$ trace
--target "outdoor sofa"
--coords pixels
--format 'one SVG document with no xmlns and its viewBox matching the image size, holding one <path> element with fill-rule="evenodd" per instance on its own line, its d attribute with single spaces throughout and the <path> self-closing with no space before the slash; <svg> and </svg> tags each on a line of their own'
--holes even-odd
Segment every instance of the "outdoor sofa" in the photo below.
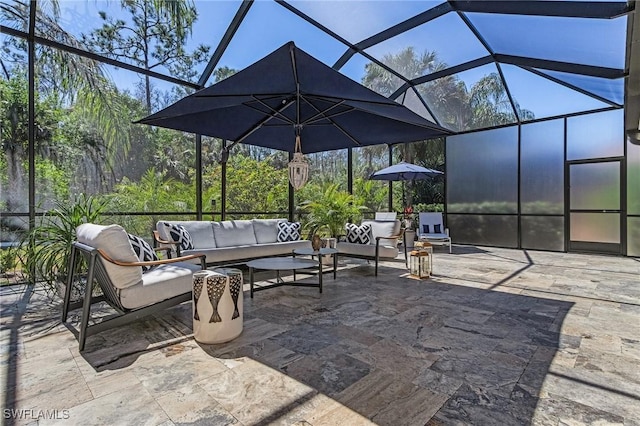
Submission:
<svg viewBox="0 0 640 426">
<path fill-rule="evenodd" d="M 159 246 L 170 246 L 176 250 L 177 255 L 204 254 L 207 266 L 213 266 L 245 263 L 250 260 L 268 257 L 291 256 L 294 249 L 311 248 L 311 241 L 300 239 L 300 224 L 291 223 L 284 219 L 252 219 L 250 220 L 211 221 L 170 221 L 162 220 L 157 222 L 154 237 Z"/>
</svg>

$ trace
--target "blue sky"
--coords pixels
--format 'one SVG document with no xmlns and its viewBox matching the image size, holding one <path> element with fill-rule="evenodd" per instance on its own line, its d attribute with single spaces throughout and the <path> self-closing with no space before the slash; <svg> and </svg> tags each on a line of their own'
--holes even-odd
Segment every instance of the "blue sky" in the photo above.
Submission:
<svg viewBox="0 0 640 426">
<path fill-rule="evenodd" d="M 472 13 L 467 16 L 476 25 L 495 52 L 623 68 L 626 31 L 626 17 L 610 20 L 591 20 Z M 253 5 L 218 65 L 241 69 L 258 60 L 288 41 L 292 40 L 301 48 L 331 67 L 345 51 L 346 46 L 293 14 L 273 1 L 258 0 Z M 329 1 L 295 0 L 290 3 L 350 42 L 355 43 L 436 5 L 438 1 Z M 417 51 L 436 50 L 441 60 L 451 66 L 488 55 L 487 51 L 456 14 L 450 13 L 370 48 L 366 52 L 381 60 L 385 54 L 396 53 L 408 46 L 414 46 Z M 573 110 L 583 102 L 588 109 L 607 105 L 553 83 L 519 68 L 508 66 L 504 70 L 509 85 L 521 106 L 533 111 L 537 117 L 549 116 L 568 109 Z M 210 0 L 196 2 L 200 17 L 194 28 L 190 46 L 207 43 L 213 52 L 240 4 L 240 0 Z M 61 25 L 78 36 L 102 24 L 96 12 L 104 9 L 111 15 L 125 19 L 117 0 L 63 0 Z M 362 57 L 354 57 L 340 71 L 356 81 L 361 81 L 367 60 Z M 110 73 L 120 88 L 132 87 L 138 79 L 133 73 L 111 69 Z M 486 73 L 486 68 L 466 71 L 458 75 L 469 87 Z M 169 88 L 171 84 L 156 82 L 160 88 Z M 505 27 L 519 30 L 517 37 Z M 591 82 L 592 86 L 602 86 L 605 82 Z"/>
</svg>

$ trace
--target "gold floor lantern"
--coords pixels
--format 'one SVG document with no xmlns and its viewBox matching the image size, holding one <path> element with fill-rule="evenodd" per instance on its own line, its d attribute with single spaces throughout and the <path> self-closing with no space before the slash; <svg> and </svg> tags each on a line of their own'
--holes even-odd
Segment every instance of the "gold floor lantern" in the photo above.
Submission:
<svg viewBox="0 0 640 426">
<path fill-rule="evenodd" d="M 433 256 L 433 249 L 430 245 L 429 247 L 422 247 L 409 253 L 409 269 L 412 276 L 422 279 L 431 277 L 433 266 L 432 262 Z"/>
<path fill-rule="evenodd" d="M 289 173 L 289 179 L 290 183 L 295 190 L 302 188 L 307 183 L 309 176 L 309 163 L 302 153 L 301 148 L 300 135 L 296 135 L 295 148 L 293 159 L 288 163 Z"/>
</svg>

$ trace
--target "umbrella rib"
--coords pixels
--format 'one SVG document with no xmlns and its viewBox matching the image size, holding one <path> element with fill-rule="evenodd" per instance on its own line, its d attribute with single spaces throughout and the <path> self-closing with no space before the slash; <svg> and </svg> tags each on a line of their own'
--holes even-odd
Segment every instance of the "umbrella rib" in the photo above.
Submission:
<svg viewBox="0 0 640 426">
<path fill-rule="evenodd" d="M 339 130 L 356 145 L 359 146 L 363 146 L 346 131 L 339 125 L 329 116 L 325 116 L 323 112 L 319 110 L 316 106 L 311 103 L 309 103 L 310 106 L 327 119 Z"/>
<path fill-rule="evenodd" d="M 275 115 L 271 115 L 266 117 L 258 123 L 252 128 L 248 131 L 243 134 L 237 139 L 227 146 L 227 150 L 229 150 L 238 143 L 242 143 L 243 141 L 270 121 L 275 117 Z M 282 112 L 290 106 L 296 102 L 293 100 L 289 100 L 275 111 L 277 112 Z"/>
<path fill-rule="evenodd" d="M 355 108 L 350 107 L 349 109 L 324 116 L 318 116 L 320 117 L 314 116 L 318 118 L 312 121 L 310 120 L 306 122 L 305 123 L 305 124 L 310 125 L 312 125 L 320 121 L 325 119 L 329 119 L 335 117 L 348 113 L 352 112 Z"/>
<path fill-rule="evenodd" d="M 301 124 L 310 124 L 319 119 L 326 118 L 322 115 L 335 108 L 336 108 L 344 103 L 344 101 L 341 101 L 337 103 L 311 117 L 307 120 L 306 120 Z M 311 104 L 305 95 L 301 95 L 302 99 L 303 99 L 309 104 Z"/>
<path fill-rule="evenodd" d="M 336 101 L 336 100 L 344 102 L 356 102 L 369 104 L 374 105 L 379 105 L 395 107 L 402 107 L 402 105 L 390 99 L 386 100 L 375 100 L 365 99 L 351 98 L 332 96 L 327 95 L 311 94 L 307 94 L 308 97 L 326 101 Z"/>
<path fill-rule="evenodd" d="M 373 101 L 357 99 L 353 99 L 339 98 L 330 96 L 318 95 L 311 95 L 307 97 L 319 100 L 328 101 L 340 99 L 344 102 L 356 102 L 363 103 L 371 105 L 378 105 L 392 107 L 396 108 L 401 108 L 404 106 L 392 100 L 388 100 L 391 102 L 377 101 Z M 397 122 L 415 125 L 426 129 L 443 129 L 442 127 L 434 123 L 429 123 L 428 125 L 415 123 L 405 120 L 407 119 L 387 117 Z M 360 110 L 365 111 L 365 109 L 357 107 L 358 106 L 349 105 L 351 108 Z M 444 129 L 448 132 L 451 132 L 447 129 Z"/>
<path fill-rule="evenodd" d="M 274 118 L 277 116 L 283 120 L 290 124 L 294 124 L 294 121 L 290 119 L 283 114 L 278 110 L 273 108 L 264 102 L 260 99 L 254 97 L 255 100 L 266 108 L 272 113 Z M 253 106 L 248 103 L 243 103 L 246 107 L 250 108 L 262 113 L 266 112 L 260 109 Z"/>
</svg>

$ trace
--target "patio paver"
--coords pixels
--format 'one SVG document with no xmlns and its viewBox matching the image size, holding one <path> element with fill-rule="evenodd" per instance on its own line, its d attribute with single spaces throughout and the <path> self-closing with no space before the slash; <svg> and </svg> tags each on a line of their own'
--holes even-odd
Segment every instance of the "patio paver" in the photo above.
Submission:
<svg viewBox="0 0 640 426">
<path fill-rule="evenodd" d="M 640 260 L 632 258 L 540 252 L 454 245 L 453 255 L 436 249 L 433 279 L 420 281 L 407 277 L 403 262 L 384 262 L 376 278 L 372 266 L 344 260 L 337 280 L 326 280 L 323 294 L 312 288 L 282 287 L 256 294 L 252 301 L 245 288 L 245 328 L 241 336 L 230 343 L 214 345 L 197 344 L 191 333 L 191 307 L 189 302 L 130 325 L 88 337 L 86 351 L 80 354 L 74 334 L 59 322 L 60 302 L 52 303 L 40 291 L 30 294 L 15 288 L 2 288 L 2 356 L 1 371 L 3 408 L 23 417 L 5 419 L 6 424 L 186 424 L 407 425 L 474 424 L 483 425 L 640 424 Z M 79 317 L 76 310 L 70 320 L 77 325 Z M 57 413 L 58 419 L 43 418 Z"/>
</svg>

